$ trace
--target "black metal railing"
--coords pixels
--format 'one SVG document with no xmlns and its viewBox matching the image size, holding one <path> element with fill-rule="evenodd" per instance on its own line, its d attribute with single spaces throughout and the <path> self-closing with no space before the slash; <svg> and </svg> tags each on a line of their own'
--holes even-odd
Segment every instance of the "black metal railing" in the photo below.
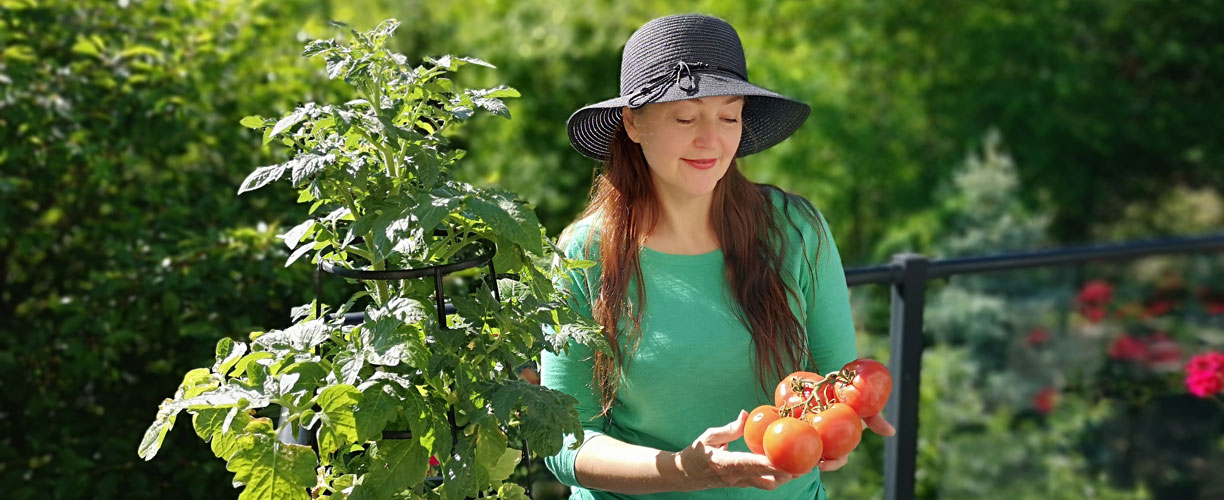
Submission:
<svg viewBox="0 0 1224 500">
<path fill-rule="evenodd" d="M 991 256 L 934 260 L 915 254 L 897 254 L 888 265 L 848 269 L 846 275 L 848 285 L 891 284 L 890 358 L 889 368 L 894 378 L 894 389 L 885 408 L 885 417 L 896 426 L 897 435 L 885 441 L 885 500 L 909 500 L 914 498 L 917 446 L 919 387 L 923 346 L 923 317 L 927 284 L 930 280 L 965 274 L 973 274 L 1104 261 L 1125 260 L 1157 255 L 1224 252 L 1224 235 L 1206 237 L 1169 239 Z"/>
</svg>

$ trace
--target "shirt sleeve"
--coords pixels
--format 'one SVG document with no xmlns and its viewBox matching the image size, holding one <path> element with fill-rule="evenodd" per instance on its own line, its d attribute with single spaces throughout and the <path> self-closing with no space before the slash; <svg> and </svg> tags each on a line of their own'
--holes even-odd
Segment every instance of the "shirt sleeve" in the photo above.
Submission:
<svg viewBox="0 0 1224 500">
<path fill-rule="evenodd" d="M 541 385 L 567 394 L 579 400 L 576 408 L 584 430 L 584 444 L 594 437 L 604 433 L 604 419 L 598 417 L 600 410 L 599 397 L 592 387 L 592 377 L 594 366 L 593 352 L 590 348 L 570 340 L 568 352 L 556 354 L 546 350 L 541 353 L 540 366 Z M 546 466 L 564 485 L 581 487 L 576 478 L 574 467 L 577 455 L 582 448 L 570 449 L 578 440 L 574 434 L 566 434 L 561 452 L 543 460 Z M 584 316 L 591 318 L 590 284 L 587 273 L 597 274 L 596 268 L 567 272 L 567 279 L 557 284 L 572 294 L 569 305 Z M 568 258 L 584 258 L 580 249 L 581 241 L 574 241 L 567 245 L 566 254 Z"/>
<path fill-rule="evenodd" d="M 821 225 L 804 232 L 808 262 L 814 261 L 815 272 L 814 281 L 805 279 L 804 297 L 807 302 L 806 326 L 809 345 L 817 373 L 824 374 L 838 369 L 857 358 L 855 339 L 855 328 L 852 317 L 847 283 L 839 251 L 828 223 L 821 214 L 817 212 Z M 816 235 L 823 235 L 823 239 L 817 240 Z"/>
</svg>

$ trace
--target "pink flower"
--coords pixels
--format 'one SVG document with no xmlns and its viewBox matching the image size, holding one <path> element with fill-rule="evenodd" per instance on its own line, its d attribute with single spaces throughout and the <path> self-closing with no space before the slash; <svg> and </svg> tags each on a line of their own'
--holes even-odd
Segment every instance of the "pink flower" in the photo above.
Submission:
<svg viewBox="0 0 1224 500">
<path fill-rule="evenodd" d="M 1188 373 L 1206 372 L 1211 373 L 1224 371 L 1224 354 L 1218 352 L 1212 351 L 1192 357 L 1188 363 L 1186 368 Z"/>
<path fill-rule="evenodd" d="M 1077 308 L 1080 313 L 1094 323 L 1103 320 L 1106 314 L 1106 307 L 1112 299 L 1113 287 L 1106 282 L 1101 280 L 1094 280 L 1085 284 L 1077 296 L 1076 300 L 1077 304 Z"/>
<path fill-rule="evenodd" d="M 431 455 L 429 458 L 429 464 L 432 468 L 433 467 L 440 465 L 440 463 L 435 456 Z"/>
<path fill-rule="evenodd" d="M 1181 364 L 1182 350 L 1181 346 L 1162 332 L 1157 332 L 1148 340 L 1146 363 L 1152 368 L 1156 370 L 1167 371 L 1176 371 L 1178 366 Z"/>
<path fill-rule="evenodd" d="M 1200 373 L 1195 373 L 1186 377 L 1186 384 L 1189 391 L 1193 394 L 1201 398 L 1207 398 L 1220 391 L 1224 387 L 1224 383 L 1220 374 Z"/>
<path fill-rule="evenodd" d="M 1033 396 L 1032 403 L 1036 410 L 1044 414 L 1048 414 L 1052 412 L 1056 403 L 1056 396 L 1057 394 L 1054 388 L 1050 387 L 1044 387 Z"/>
<path fill-rule="evenodd" d="M 1083 304 L 1104 305 L 1111 301 L 1113 288 L 1107 282 L 1100 280 L 1094 280 L 1085 284 L 1079 293 L 1078 298 L 1079 302 Z"/>
<path fill-rule="evenodd" d="M 1188 390 L 1193 394 L 1202 398 L 1210 397 L 1224 389 L 1224 354 L 1214 351 L 1195 356 L 1187 363 L 1186 368 L 1187 375 L 1185 381 Z"/>
<path fill-rule="evenodd" d="M 1159 317 L 1169 312 L 1172 308 L 1172 304 L 1166 300 L 1157 300 L 1146 305 L 1145 310 L 1145 317 Z"/>
<path fill-rule="evenodd" d="M 1109 348 L 1108 354 L 1111 358 L 1123 361 L 1141 361 L 1147 358 L 1148 354 L 1148 349 L 1146 345 L 1127 334 L 1123 334 L 1114 341 Z"/>
<path fill-rule="evenodd" d="M 1046 342 L 1050 339 L 1050 333 L 1046 330 L 1042 328 L 1036 328 L 1028 333 L 1025 343 L 1032 348 Z"/>
</svg>

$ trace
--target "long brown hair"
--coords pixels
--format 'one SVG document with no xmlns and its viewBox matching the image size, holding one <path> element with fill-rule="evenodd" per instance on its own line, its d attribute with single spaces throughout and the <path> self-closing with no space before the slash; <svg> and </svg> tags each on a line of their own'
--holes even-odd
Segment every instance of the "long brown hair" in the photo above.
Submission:
<svg viewBox="0 0 1224 500">
<path fill-rule="evenodd" d="M 811 359 L 804 328 L 789 307 L 788 295 L 798 301 L 798 292 L 782 280 L 781 265 L 788 249 L 786 238 L 768 194 L 771 189 L 785 195 L 784 212 L 792 227 L 798 228 L 790 216 L 789 204 L 796 201 L 805 217 L 824 235 L 816 209 L 804 199 L 769 185 L 752 183 L 740 173 L 735 159 L 714 189 L 711 219 L 723 252 L 726 282 L 740 307 L 736 314 L 752 335 L 757 379 L 768 395 L 778 380 Z M 586 259 L 601 262 L 600 285 L 592 300 L 593 319 L 600 324 L 613 356 L 595 351 L 593 384 L 601 398 L 601 415 L 607 416 L 617 393 L 621 371 L 626 368 L 641 339 L 641 314 L 646 304 L 638 249 L 659 219 L 661 208 L 641 146 L 629 139 L 622 124 L 610 144 L 610 158 L 592 185 L 590 203 L 577 220 L 599 214 L 599 256 L 587 255 Z M 624 339 L 618 326 L 625 315 L 634 323 Z M 630 280 L 637 280 L 635 301 L 626 301 Z M 590 239 L 597 231 L 588 232 L 586 250 L 591 251 Z M 622 340 L 630 344 L 629 354 L 622 351 Z M 814 280 L 814 264 L 808 261 L 808 270 Z M 801 240 L 803 255 L 807 254 L 807 242 Z M 823 242 L 817 241 L 817 254 Z"/>
</svg>

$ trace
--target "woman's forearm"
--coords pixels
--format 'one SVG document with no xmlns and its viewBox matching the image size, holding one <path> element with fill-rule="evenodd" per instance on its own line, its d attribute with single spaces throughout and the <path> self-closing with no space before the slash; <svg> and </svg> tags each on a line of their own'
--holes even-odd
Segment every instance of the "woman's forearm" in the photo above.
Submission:
<svg viewBox="0 0 1224 500">
<path fill-rule="evenodd" d="M 685 472 L 677 454 L 647 447 L 629 444 L 605 435 L 595 436 L 581 447 L 575 462 L 575 477 L 584 488 L 628 494 L 643 494 L 670 491 L 689 491 L 701 488 L 693 486 L 691 479 Z"/>
</svg>

